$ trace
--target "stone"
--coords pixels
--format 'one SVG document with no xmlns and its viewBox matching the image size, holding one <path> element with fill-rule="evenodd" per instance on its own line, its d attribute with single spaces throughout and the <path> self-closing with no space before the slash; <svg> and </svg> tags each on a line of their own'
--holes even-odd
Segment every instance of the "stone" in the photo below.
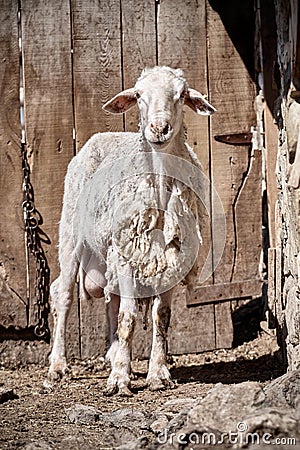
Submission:
<svg viewBox="0 0 300 450">
<path fill-rule="evenodd" d="M 300 369 L 295 371 L 291 371 L 274 380 L 264 389 L 267 399 L 267 403 L 275 406 L 279 406 L 296 408 L 300 408 Z"/>
<path fill-rule="evenodd" d="M 138 439 L 133 441 L 127 442 L 127 443 L 123 445 L 123 444 L 117 447 L 114 448 L 117 450 L 142 450 L 147 449 L 149 450 L 149 440 L 146 438 L 148 437 L 142 437 Z"/>
<path fill-rule="evenodd" d="M 166 414 L 162 413 L 159 413 L 156 418 L 150 425 L 150 429 L 155 433 L 161 433 L 166 429 L 167 429 L 169 422 L 169 418 Z"/>
<path fill-rule="evenodd" d="M 148 436 L 150 428 L 149 424 L 150 416 L 148 417 L 142 412 L 132 408 L 121 408 L 109 413 L 103 413 L 93 406 L 88 406 L 78 404 L 66 410 L 67 420 L 70 423 L 85 425 L 97 424 L 102 431 L 101 436 L 102 440 L 111 448 L 131 450 L 142 448 L 148 448 Z"/>
<path fill-rule="evenodd" d="M 252 433 L 259 432 L 260 434 L 267 433 L 271 434 L 270 440 L 276 436 L 282 435 L 283 436 L 293 437 L 295 438 L 299 436 L 298 432 L 299 426 L 299 421 L 293 411 L 280 408 L 270 407 L 256 411 L 242 419 L 246 426 L 246 433 Z"/>
<path fill-rule="evenodd" d="M 188 412 L 187 410 L 182 410 L 171 419 L 168 425 L 168 432 L 171 433 L 175 433 L 183 427 L 186 422 L 187 418 Z"/>
<path fill-rule="evenodd" d="M 53 444 L 48 443 L 45 441 L 37 441 L 35 442 L 29 443 L 22 447 L 23 450 L 55 450 L 55 448 Z"/>
<path fill-rule="evenodd" d="M 166 401 L 164 405 L 163 406 L 163 411 L 168 412 L 177 413 L 182 410 L 184 409 L 189 410 L 195 403 L 195 399 L 193 398 L 177 398 L 170 400 Z"/>
<path fill-rule="evenodd" d="M 107 413 L 102 415 L 102 420 L 109 422 L 111 426 L 114 426 L 119 429 L 123 427 L 128 428 L 137 429 L 141 430 L 149 428 L 148 420 L 143 412 L 136 410 L 132 408 L 122 408 L 117 410 L 116 410 L 111 413 Z"/>
<path fill-rule="evenodd" d="M 71 423 L 89 425 L 87 424 L 92 424 L 98 421 L 99 421 L 101 414 L 95 407 L 82 405 L 80 404 L 76 404 L 75 406 L 70 408 L 66 409 L 67 421 Z"/>
<path fill-rule="evenodd" d="M 187 418 L 187 425 L 205 426 L 217 430 L 236 432 L 238 424 L 244 416 L 250 414 L 263 404 L 265 400 L 265 395 L 261 385 L 257 382 L 244 382 L 236 385 L 224 385 L 219 383 L 202 399 L 189 411 Z"/>
</svg>

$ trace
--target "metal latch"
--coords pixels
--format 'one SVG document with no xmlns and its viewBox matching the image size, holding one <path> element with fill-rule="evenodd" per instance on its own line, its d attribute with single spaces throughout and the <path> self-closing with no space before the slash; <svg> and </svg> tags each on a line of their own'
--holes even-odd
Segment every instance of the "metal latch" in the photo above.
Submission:
<svg viewBox="0 0 300 450">
<path fill-rule="evenodd" d="M 245 132 L 243 133 L 235 133 L 219 135 L 215 135 L 214 138 L 216 141 L 224 143 L 229 145 L 242 146 L 250 145 L 252 141 L 252 133 Z"/>
</svg>

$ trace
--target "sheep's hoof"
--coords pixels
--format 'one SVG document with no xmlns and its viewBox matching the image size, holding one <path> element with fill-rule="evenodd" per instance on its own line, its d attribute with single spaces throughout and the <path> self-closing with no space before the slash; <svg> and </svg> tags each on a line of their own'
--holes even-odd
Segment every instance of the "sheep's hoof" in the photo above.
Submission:
<svg viewBox="0 0 300 450">
<path fill-rule="evenodd" d="M 64 360 L 55 362 L 52 362 L 48 373 L 48 379 L 53 382 L 56 382 L 60 381 L 67 372 L 68 371 L 67 366 L 65 358 Z"/>
<path fill-rule="evenodd" d="M 112 384 L 114 385 L 110 385 L 106 387 L 105 394 L 107 396 L 111 396 L 117 393 L 118 391 L 118 389 L 117 384 Z"/>
<path fill-rule="evenodd" d="M 173 389 L 176 387 L 175 383 L 171 381 L 171 379 L 155 377 L 151 378 L 152 379 L 147 380 L 147 384 L 149 388 L 149 390 L 154 391 L 165 390 L 169 389 Z"/>
<path fill-rule="evenodd" d="M 169 371 L 166 365 L 165 364 L 159 365 L 157 365 L 153 364 L 153 365 L 149 370 L 146 382 L 148 386 L 151 391 L 155 391 L 175 388 L 175 384 L 171 381 L 171 376 Z"/>
<path fill-rule="evenodd" d="M 173 389 L 175 388 L 175 384 L 171 381 L 167 380 L 154 380 L 148 384 L 149 388 L 149 390 L 154 391 L 165 390 L 169 389 Z"/>
<path fill-rule="evenodd" d="M 54 386 L 52 382 L 48 379 L 45 379 L 42 384 L 42 390 L 45 390 L 46 392 L 53 391 Z"/>
<path fill-rule="evenodd" d="M 133 395 L 133 394 L 127 386 L 122 386 L 124 387 L 119 388 L 118 393 L 119 396 L 124 397 L 132 397 Z"/>
<path fill-rule="evenodd" d="M 132 397 L 133 395 L 133 394 L 127 386 L 118 387 L 117 383 L 112 385 L 107 386 L 105 393 L 106 396 L 111 396 L 116 394 L 121 397 Z"/>
</svg>

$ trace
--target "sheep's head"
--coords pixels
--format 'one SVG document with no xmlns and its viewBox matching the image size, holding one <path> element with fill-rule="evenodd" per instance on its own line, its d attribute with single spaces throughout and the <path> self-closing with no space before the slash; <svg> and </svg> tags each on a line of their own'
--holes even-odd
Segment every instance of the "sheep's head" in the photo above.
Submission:
<svg viewBox="0 0 300 450">
<path fill-rule="evenodd" d="M 198 114 L 209 115 L 215 112 L 215 108 L 209 104 L 202 94 L 193 89 L 189 88 L 181 70 L 167 67 L 155 67 L 151 69 L 144 69 L 134 88 L 128 89 L 118 94 L 104 105 L 103 109 L 112 113 L 123 113 L 136 104 L 138 104 L 140 115 L 141 130 L 145 138 L 152 147 L 156 149 L 167 147 L 172 140 L 177 136 L 182 127 L 183 117 L 183 106 L 186 105 Z"/>
</svg>

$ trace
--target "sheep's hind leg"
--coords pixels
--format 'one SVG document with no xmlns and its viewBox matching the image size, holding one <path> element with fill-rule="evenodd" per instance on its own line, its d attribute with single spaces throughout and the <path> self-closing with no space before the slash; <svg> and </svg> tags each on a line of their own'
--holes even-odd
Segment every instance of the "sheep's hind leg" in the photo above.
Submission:
<svg viewBox="0 0 300 450">
<path fill-rule="evenodd" d="M 68 252 L 66 246 L 64 251 L 65 257 L 61 262 L 61 272 L 58 278 L 51 285 L 50 291 L 52 302 L 52 310 L 55 322 L 54 331 L 54 337 L 52 350 L 49 358 L 50 362 L 50 366 L 48 374 L 48 378 L 52 381 L 58 381 L 65 374 L 67 369 L 66 356 L 66 330 L 68 315 L 73 299 L 73 294 L 75 282 L 79 264 L 77 256 L 74 249 L 72 249 Z"/>
<path fill-rule="evenodd" d="M 166 356 L 166 342 L 167 334 L 170 318 L 171 291 L 160 295 L 157 295 L 154 299 L 152 310 L 153 330 L 153 340 L 148 373 L 146 381 L 151 391 L 174 387 L 172 383 L 170 373 L 167 367 Z"/>
</svg>

